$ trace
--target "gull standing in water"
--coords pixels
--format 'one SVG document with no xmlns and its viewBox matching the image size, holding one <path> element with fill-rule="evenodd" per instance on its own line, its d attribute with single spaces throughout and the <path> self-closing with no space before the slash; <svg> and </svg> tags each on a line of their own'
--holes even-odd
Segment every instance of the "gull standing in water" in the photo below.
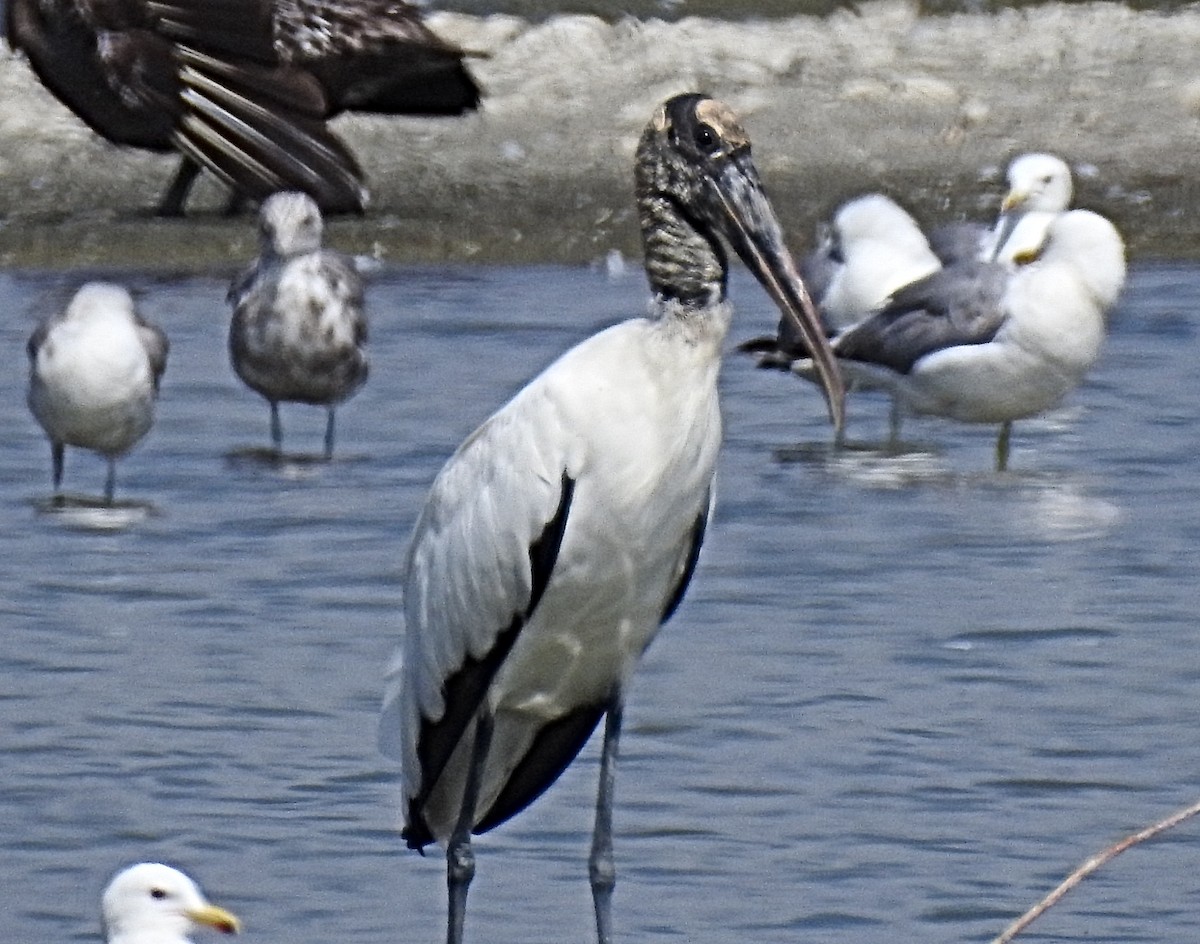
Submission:
<svg viewBox="0 0 1200 944">
<path fill-rule="evenodd" d="M 933 311 L 952 306 L 961 320 L 965 307 L 996 305 L 993 295 L 1004 282 L 1003 273 L 989 269 L 991 263 L 1001 264 L 1010 272 L 1039 254 L 1052 223 L 1067 211 L 1073 192 L 1071 169 L 1062 159 L 1046 153 L 1029 153 L 1012 160 L 1007 171 L 1008 187 L 996 224 L 958 223 L 933 229 L 927 242 L 915 222 L 899 207 L 877 193 L 842 206 L 822 246 L 805 260 L 804 273 L 816 273 L 814 292 L 830 335 L 840 335 L 887 305 L 892 310 L 914 303 L 919 307 L 928 301 Z M 739 349 L 758 355 L 760 367 L 788 370 L 806 379 L 812 379 L 803 342 L 782 320 L 776 338 L 756 338 L 742 344 Z M 889 443 L 898 442 L 905 402 L 893 396 Z M 875 387 L 869 372 L 859 369 L 846 378 L 856 387 Z M 1003 422 L 997 455 L 1006 463 L 1011 422 Z M 1113 300 L 1123 283 L 1123 264 Z M 915 291 L 896 293 L 916 281 Z M 949 269 L 944 277 L 936 274 L 943 264 Z"/>
<path fill-rule="evenodd" d="M 691 579 L 713 505 L 714 471 L 722 433 L 717 381 L 721 351 L 733 311 L 726 297 L 728 260 L 722 239 L 739 255 L 779 307 L 794 316 L 813 353 L 834 422 L 841 424 L 842 388 L 829 348 L 751 160 L 749 137 L 728 105 L 691 93 L 673 98 L 658 109 L 636 147 L 635 182 L 647 272 L 654 295 L 650 317 L 618 323 L 570 349 L 467 438 L 440 472 L 416 523 L 403 570 L 404 632 L 399 659 L 391 669 L 380 729 L 381 747 L 401 760 L 406 842 L 416 850 L 436 841 L 446 845 L 449 897 L 447 942 L 462 941 L 467 890 L 475 869 L 470 834 L 487 832 L 521 811 L 554 782 L 605 718 L 596 813 L 589 867 L 600 944 L 612 941 L 611 900 L 615 877 L 612 849 L 613 785 L 627 685 L 641 655 L 680 602 Z"/>
<path fill-rule="evenodd" d="M 117 461 L 145 436 L 153 424 L 155 404 L 170 345 L 161 329 L 146 322 L 136 311 L 133 298 L 123 286 L 95 281 L 81 286 L 64 312 L 51 316 L 35 330 L 26 345 L 31 368 L 27 404 L 51 441 L 53 487 L 60 499 L 66 446 L 85 448 L 105 456 L 108 466 L 104 496 L 107 503 L 113 504 Z"/>
<path fill-rule="evenodd" d="M 969 422 L 1002 424 L 995 451 L 998 471 L 1007 467 L 1012 422 L 1050 410 L 1080 383 L 1099 356 L 1105 332 L 1105 317 L 1117 300 L 1125 279 L 1124 245 L 1115 228 L 1106 219 L 1088 210 L 1071 210 L 1052 220 L 1035 257 L 1017 254 L 1015 271 L 1002 263 L 969 263 L 948 267 L 896 293 L 885 309 L 836 338 L 832 344 L 846 378 L 888 388 L 906 410 Z"/>
<path fill-rule="evenodd" d="M 283 449 L 278 403 L 292 401 L 327 406 L 324 457 L 333 457 L 336 406 L 354 394 L 368 379 L 367 324 L 363 309 L 363 281 L 351 257 L 321 247 L 323 223 L 318 205 L 304 193 L 284 192 L 269 197 L 260 209 L 260 257 L 234 281 L 227 296 L 233 310 L 229 339 L 232 364 L 239 378 L 269 402 L 272 443 L 277 454 Z"/>
<path fill-rule="evenodd" d="M 180 870 L 158 863 L 141 863 L 122 870 L 108 884 L 102 896 L 102 912 L 107 944 L 190 944 L 190 934 L 198 926 L 209 927 L 227 934 L 238 933 L 241 923 L 233 914 L 208 902 L 194 882 Z"/>
</svg>

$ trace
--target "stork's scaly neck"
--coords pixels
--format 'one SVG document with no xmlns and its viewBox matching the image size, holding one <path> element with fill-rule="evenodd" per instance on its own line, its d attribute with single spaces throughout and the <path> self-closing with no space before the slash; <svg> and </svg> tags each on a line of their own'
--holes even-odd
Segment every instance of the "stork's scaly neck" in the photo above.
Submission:
<svg viewBox="0 0 1200 944">
<path fill-rule="evenodd" d="M 719 305 L 725 300 L 727 265 L 725 253 L 716 235 L 699 227 L 687 217 L 677 203 L 659 191 L 639 194 L 639 215 L 642 229 L 646 271 L 654 293 L 662 299 L 679 302 L 684 308 L 704 309 Z"/>
</svg>

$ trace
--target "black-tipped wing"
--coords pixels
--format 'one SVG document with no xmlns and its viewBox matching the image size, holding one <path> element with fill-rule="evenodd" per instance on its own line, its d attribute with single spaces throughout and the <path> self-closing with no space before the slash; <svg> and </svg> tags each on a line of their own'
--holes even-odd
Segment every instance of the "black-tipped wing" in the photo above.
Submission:
<svg viewBox="0 0 1200 944">
<path fill-rule="evenodd" d="M 431 840 L 420 809 L 474 718 L 490 684 L 549 586 L 570 519 L 575 483 L 566 470 L 566 457 L 554 451 L 548 416 L 532 423 L 524 412 L 541 404 L 516 400 L 469 438 L 438 476 L 415 529 L 405 571 L 405 637 L 399 661 L 393 668 L 380 727 L 380 748 L 403 761 L 409 844 L 419 846 Z"/>
<path fill-rule="evenodd" d="M 665 623 L 671 618 L 682 601 L 696 568 L 704 539 L 707 525 L 714 503 L 714 496 L 711 490 L 703 512 L 698 516 L 690 533 L 688 545 L 684 550 L 677 579 L 663 610 L 659 623 Z"/>
<path fill-rule="evenodd" d="M 164 331 L 156 325 L 147 322 L 139 316 L 136 320 L 136 327 L 139 339 L 147 355 L 150 364 L 154 389 L 158 391 L 166 366 L 170 347 L 168 338 Z"/>
<path fill-rule="evenodd" d="M 468 654 L 462 663 L 444 682 L 442 687 L 443 713 L 436 719 L 422 714 L 416 745 L 422 779 L 421 790 L 409 797 L 404 836 L 411 848 L 420 848 L 432 841 L 433 836 L 424 820 L 423 806 L 479 708 L 492 680 L 503 664 L 522 629 L 535 610 L 550 580 L 565 531 L 575 486 L 574 482 L 564 471 L 557 508 L 528 548 L 530 586 L 526 600 L 507 626 L 493 638 L 486 651 L 478 657 Z M 488 816 L 499 822 L 521 809 L 551 783 L 580 748 L 595 724 L 594 720 L 573 751 L 553 773 L 538 764 L 522 763 Z M 545 737 L 554 740 L 568 734 L 571 726 L 569 717 L 545 732 Z"/>
</svg>

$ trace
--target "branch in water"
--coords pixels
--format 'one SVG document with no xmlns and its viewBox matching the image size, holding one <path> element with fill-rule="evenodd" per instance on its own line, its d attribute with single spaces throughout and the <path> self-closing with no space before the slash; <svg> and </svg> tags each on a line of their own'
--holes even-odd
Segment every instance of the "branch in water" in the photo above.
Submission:
<svg viewBox="0 0 1200 944">
<path fill-rule="evenodd" d="M 1002 934 L 993 940 L 991 944 L 1006 944 L 1077 885 L 1084 878 L 1125 850 L 1183 822 L 1200 813 L 1200 801 L 1191 805 L 1148 827 L 1121 840 L 1088 859 L 1042 900 L 1009 926 Z"/>
</svg>

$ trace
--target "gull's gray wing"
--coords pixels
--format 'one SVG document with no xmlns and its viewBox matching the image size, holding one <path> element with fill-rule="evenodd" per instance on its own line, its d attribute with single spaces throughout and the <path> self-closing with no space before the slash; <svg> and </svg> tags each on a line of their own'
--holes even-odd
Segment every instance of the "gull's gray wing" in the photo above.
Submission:
<svg viewBox="0 0 1200 944">
<path fill-rule="evenodd" d="M 922 357 L 946 348 L 985 343 L 993 339 L 1005 321 L 1004 296 L 1010 274 L 1003 265 L 981 262 L 964 262 L 944 269 L 897 291 L 881 311 L 852 328 L 835 340 L 834 349 L 839 358 L 882 365 L 900 373 L 908 373 Z"/>
</svg>

